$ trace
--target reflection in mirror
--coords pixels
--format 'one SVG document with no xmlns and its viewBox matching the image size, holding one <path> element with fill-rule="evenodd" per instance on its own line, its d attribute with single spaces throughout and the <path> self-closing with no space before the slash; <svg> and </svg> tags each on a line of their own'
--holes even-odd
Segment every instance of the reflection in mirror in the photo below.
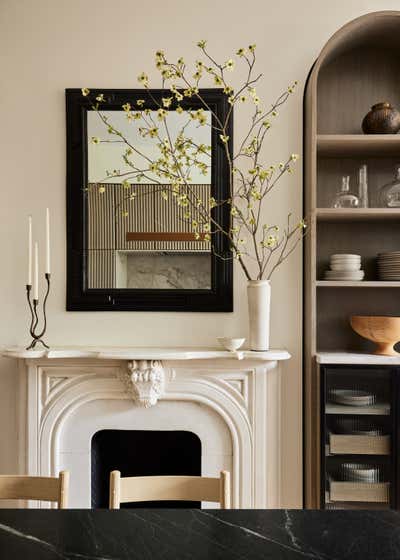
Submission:
<svg viewBox="0 0 400 560">
<path fill-rule="evenodd" d="M 170 196 L 173 192 L 171 180 L 161 178 L 147 169 L 144 173 L 132 172 L 131 158 L 135 157 L 135 167 L 148 168 L 147 158 L 153 162 L 160 158 L 159 140 L 141 132 L 141 120 L 128 120 L 126 111 L 88 110 L 87 115 L 88 180 L 87 191 L 87 288 L 92 289 L 211 289 L 211 244 L 206 231 L 210 231 L 209 223 L 195 235 L 193 228 L 193 220 L 202 223 L 201 216 L 189 215 L 186 208 L 170 201 Z M 174 143 L 183 128 L 196 147 L 196 158 L 200 165 L 188 166 L 191 193 L 199 199 L 208 211 L 211 191 L 211 113 L 204 110 L 204 121 L 200 127 L 198 120 L 188 120 L 188 115 L 171 110 L 166 117 L 170 138 Z M 107 129 L 110 124 L 123 135 L 132 147 L 132 155 L 126 152 L 127 143 L 115 134 L 109 134 Z M 157 121 L 157 111 L 149 111 L 147 119 Z M 205 149 L 198 151 L 199 145 Z"/>
</svg>

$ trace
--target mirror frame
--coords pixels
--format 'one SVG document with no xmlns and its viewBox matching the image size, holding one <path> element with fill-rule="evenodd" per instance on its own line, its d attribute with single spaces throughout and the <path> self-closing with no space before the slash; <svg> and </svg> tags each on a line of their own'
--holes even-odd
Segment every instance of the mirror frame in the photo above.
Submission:
<svg viewBox="0 0 400 560">
<path fill-rule="evenodd" d="M 87 252 L 87 199 L 82 188 L 87 185 L 87 111 L 91 109 L 91 104 L 87 97 L 83 97 L 81 89 L 66 89 L 67 183 L 67 311 L 185 311 L 208 312 L 233 312 L 233 291 L 232 256 L 226 236 L 220 233 L 213 234 L 213 245 L 219 256 L 210 252 L 211 266 L 211 289 L 90 289 L 86 288 Z M 229 199 L 229 166 L 223 146 L 218 137 L 218 132 L 212 129 L 211 143 L 212 147 L 211 192 L 217 200 Z M 146 89 L 90 89 L 92 96 L 103 93 L 107 102 L 103 107 L 107 110 L 120 110 L 123 104 L 128 101 L 132 104 L 146 95 Z M 221 89 L 202 89 L 201 92 L 210 108 L 218 114 L 220 119 L 225 119 L 230 108 L 226 96 Z M 226 204 L 212 210 L 218 221 L 228 228 L 230 219 L 229 208 Z M 199 100 L 185 98 L 180 105 L 185 109 L 197 109 L 203 106 Z M 164 89 L 151 89 L 151 93 L 158 102 L 170 91 Z M 228 146 L 232 155 L 233 127 L 232 112 L 230 120 L 228 134 L 230 138 Z M 154 109 L 149 95 L 146 108 Z"/>
</svg>

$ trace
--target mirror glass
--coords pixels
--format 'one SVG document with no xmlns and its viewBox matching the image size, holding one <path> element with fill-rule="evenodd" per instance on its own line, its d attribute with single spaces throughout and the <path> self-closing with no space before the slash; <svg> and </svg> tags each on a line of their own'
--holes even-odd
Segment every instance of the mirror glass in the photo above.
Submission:
<svg viewBox="0 0 400 560">
<path fill-rule="evenodd" d="M 143 135 L 140 130 L 143 125 L 141 120 L 128 120 L 126 112 L 121 110 L 101 110 L 105 122 L 95 110 L 88 110 L 87 115 L 87 172 L 88 182 L 85 189 L 87 195 L 86 244 L 87 253 L 86 284 L 88 289 L 163 289 L 210 290 L 212 285 L 211 268 L 211 244 L 202 234 L 195 236 L 192 223 L 197 218 L 193 211 L 189 217 L 186 207 L 177 204 L 172 196 L 172 186 L 170 181 L 161 179 L 148 170 L 149 161 L 156 161 L 160 156 L 159 139 Z M 173 142 L 184 128 L 186 137 L 192 138 L 194 145 L 208 147 L 203 153 L 198 153 L 197 158 L 204 166 L 189 166 L 190 190 L 208 209 L 211 192 L 211 112 L 204 111 L 206 122 L 201 126 L 185 112 L 181 113 L 171 110 L 166 117 L 170 137 Z M 143 175 L 136 175 L 124 157 L 128 144 L 117 135 L 109 133 L 107 123 L 122 133 L 133 149 L 127 160 L 134 161 L 136 167 L 143 166 Z M 157 121 L 157 111 L 150 111 L 146 119 Z"/>
</svg>

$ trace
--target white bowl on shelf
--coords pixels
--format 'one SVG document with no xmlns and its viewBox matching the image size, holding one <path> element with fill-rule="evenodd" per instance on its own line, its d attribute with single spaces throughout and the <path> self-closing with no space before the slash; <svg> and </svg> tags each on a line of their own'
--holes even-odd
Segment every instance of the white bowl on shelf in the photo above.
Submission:
<svg viewBox="0 0 400 560">
<path fill-rule="evenodd" d="M 361 262 L 353 263 L 333 264 L 331 262 L 330 267 L 333 272 L 334 271 L 356 271 L 360 270 L 361 266 Z"/>
<path fill-rule="evenodd" d="M 330 258 L 332 260 L 330 261 L 339 260 L 359 260 L 361 259 L 361 255 L 353 254 L 332 254 Z"/>
<path fill-rule="evenodd" d="M 236 351 L 242 346 L 246 339 L 244 338 L 238 338 L 222 337 L 218 337 L 217 339 L 220 345 L 229 351 L 234 352 Z"/>
</svg>

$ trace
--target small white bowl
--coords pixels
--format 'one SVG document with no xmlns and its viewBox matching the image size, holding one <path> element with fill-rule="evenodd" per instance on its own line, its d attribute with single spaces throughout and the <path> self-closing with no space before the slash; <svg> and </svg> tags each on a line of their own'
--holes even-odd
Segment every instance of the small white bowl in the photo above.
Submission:
<svg viewBox="0 0 400 560">
<path fill-rule="evenodd" d="M 331 260 L 351 259 L 360 259 L 361 257 L 361 255 L 351 254 L 346 254 L 342 253 L 344 254 L 333 254 L 330 256 Z"/>
<path fill-rule="evenodd" d="M 343 264 L 330 264 L 330 267 L 332 271 L 356 271 L 360 270 L 361 267 L 361 263 L 355 263 L 353 264 L 349 263 L 345 263 Z"/>
<path fill-rule="evenodd" d="M 218 337 L 217 339 L 221 346 L 225 348 L 227 350 L 233 352 L 239 349 L 243 344 L 245 340 L 245 338 L 238 338 L 222 337 Z"/>
</svg>

